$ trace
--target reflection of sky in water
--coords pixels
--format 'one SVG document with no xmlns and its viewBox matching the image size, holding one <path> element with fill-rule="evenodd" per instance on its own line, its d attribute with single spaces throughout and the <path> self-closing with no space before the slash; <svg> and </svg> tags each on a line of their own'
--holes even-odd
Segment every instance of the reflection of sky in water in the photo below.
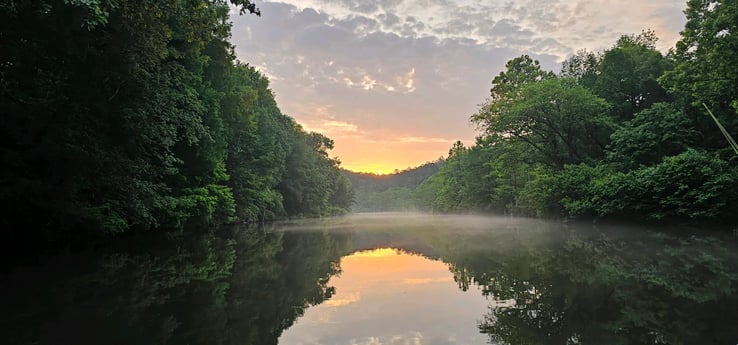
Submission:
<svg viewBox="0 0 738 345">
<path fill-rule="evenodd" d="M 336 293 L 332 299 L 308 309 L 303 317 L 299 318 L 294 326 L 284 332 L 279 343 L 283 345 L 434 345 L 457 344 L 486 344 L 488 338 L 478 333 L 477 324 L 486 312 L 489 304 L 477 289 L 473 288 L 466 292 L 459 290 L 448 268 L 444 263 L 390 249 L 379 249 L 352 254 L 341 260 L 342 274 L 332 278 L 329 285 L 336 287 Z"/>
</svg>

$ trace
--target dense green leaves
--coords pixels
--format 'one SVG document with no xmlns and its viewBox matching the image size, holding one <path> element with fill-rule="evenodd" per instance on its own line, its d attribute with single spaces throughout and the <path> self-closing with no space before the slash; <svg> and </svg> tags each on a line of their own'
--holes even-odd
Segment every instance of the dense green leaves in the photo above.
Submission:
<svg viewBox="0 0 738 345">
<path fill-rule="evenodd" d="M 567 79 L 550 79 L 524 86 L 520 91 L 520 99 L 499 115 L 490 117 L 486 123 L 487 132 L 523 142 L 542 156 L 545 163 L 555 166 L 592 160 L 601 156 L 610 134 L 608 119 L 604 116 L 608 106 L 605 101 L 594 96 L 591 92 Z"/>
<path fill-rule="evenodd" d="M 652 31 L 645 31 L 639 35 L 622 36 L 617 42 L 614 47 L 606 51 L 602 56 L 598 68 L 598 74 L 591 86 L 595 93 L 609 102 L 613 107 L 611 114 L 616 120 L 628 120 L 636 113 L 649 107 L 653 104 L 667 99 L 666 91 L 658 84 L 657 79 L 670 67 L 670 63 L 655 47 L 657 39 Z"/>
<path fill-rule="evenodd" d="M 659 103 L 641 112 L 637 113 L 633 119 L 625 123 L 611 135 L 612 141 L 608 156 L 610 160 L 629 168 L 652 164 L 659 161 L 662 157 L 675 155 L 684 151 L 689 147 L 695 147 L 699 142 L 699 133 L 695 128 L 693 119 L 689 118 L 684 112 L 677 109 L 670 103 Z"/>
<path fill-rule="evenodd" d="M 11 206 L 3 210 L 0 223 L 7 232 L 7 244 L 18 249 L 68 246 L 86 243 L 89 239 L 149 230 L 180 231 L 233 220 L 254 221 L 287 216 L 324 214 L 348 209 L 348 204 L 335 193 L 350 194 L 350 189 L 338 175 L 337 161 L 328 158 L 329 138 L 320 139 L 322 146 L 307 141 L 321 136 L 305 132 L 278 109 L 265 77 L 249 66 L 236 63 L 230 42 L 229 1 L 98 1 L 40 0 L 4 2 L 0 6 L 0 106 L 0 184 L 0 203 Z M 280 186 L 313 191 L 310 199 L 299 199 Z M 245 11 L 259 13 L 250 1 L 231 1 Z M 282 206 L 294 203 L 309 203 L 310 212 Z"/>
<path fill-rule="evenodd" d="M 689 1 L 687 11 L 688 23 L 675 52 L 666 57 L 656 50 L 656 37 L 652 31 L 622 36 L 612 48 L 598 53 L 581 51 L 564 62 L 560 77 L 541 70 L 538 63 L 525 55 L 511 60 L 504 71 L 494 78 L 490 98 L 471 119 L 484 133 L 471 148 L 454 146 L 444 167 L 419 188 L 426 208 L 444 212 L 488 210 L 518 215 L 593 217 L 614 217 L 631 219 L 709 221 L 733 223 L 737 218 L 730 210 L 735 207 L 736 174 L 738 161 L 719 128 L 703 111 L 702 102 L 714 107 L 728 134 L 738 132 L 735 101 L 738 78 L 734 56 L 737 8 L 734 3 L 718 1 Z"/>
<path fill-rule="evenodd" d="M 687 20 L 681 40 L 677 43 L 675 53 L 676 67 L 662 76 L 663 83 L 670 89 L 701 109 L 701 103 L 707 104 L 732 134 L 738 130 L 738 72 L 738 5 L 733 1 L 707 0 L 688 0 L 686 12 Z"/>
</svg>

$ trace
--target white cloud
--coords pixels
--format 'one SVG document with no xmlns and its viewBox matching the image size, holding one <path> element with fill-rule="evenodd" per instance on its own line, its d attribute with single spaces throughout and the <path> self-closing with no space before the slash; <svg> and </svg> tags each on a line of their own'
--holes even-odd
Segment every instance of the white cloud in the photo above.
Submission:
<svg viewBox="0 0 738 345">
<path fill-rule="evenodd" d="M 413 67 L 404 77 L 404 85 L 403 85 L 408 91 L 409 92 L 413 92 L 415 91 L 414 80 L 415 72 L 415 68 Z M 403 79 L 401 79 L 397 80 L 401 83 L 403 83 Z"/>
<path fill-rule="evenodd" d="M 334 298 L 326 301 L 322 303 L 329 306 L 336 307 L 344 306 L 358 302 L 361 298 L 360 293 L 356 292 L 357 293 L 352 293 L 347 295 L 346 297 L 338 299 Z"/>
<path fill-rule="evenodd" d="M 454 281 L 452 277 L 444 277 L 442 278 L 408 278 L 403 281 L 403 284 L 410 285 L 421 285 L 435 283 L 443 283 L 450 282 Z"/>
<path fill-rule="evenodd" d="M 352 339 L 350 342 L 351 345 L 423 345 L 423 335 L 418 332 L 410 332 L 412 333 L 393 335 L 395 336 L 379 337 L 373 336 L 362 339 Z M 455 341 L 449 344 L 455 344 Z"/>
<path fill-rule="evenodd" d="M 368 75 L 364 75 L 360 84 L 363 89 L 365 90 L 369 90 L 373 89 L 377 82 L 376 80 L 372 78 Z"/>
<path fill-rule="evenodd" d="M 445 138 L 424 137 L 418 136 L 406 136 L 404 137 L 400 137 L 397 141 L 401 143 L 446 143 L 451 144 L 456 140 Z"/>
<path fill-rule="evenodd" d="M 313 9 L 326 16 L 330 22 L 358 22 L 352 29 L 357 36 L 364 36 L 374 32 L 390 33 L 402 37 L 433 37 L 440 40 L 453 39 L 470 39 L 481 45 L 491 47 L 513 47 L 534 54 L 552 54 L 561 59 L 581 48 L 595 50 L 609 47 L 619 35 L 639 32 L 650 27 L 663 35 L 663 49 L 672 46 L 684 21 L 681 11 L 685 6 L 684 0 L 653 0 L 646 3 L 634 0 L 613 2 L 608 0 L 521 0 L 513 2 L 505 0 L 476 1 L 462 0 L 431 0 L 425 1 L 407 0 L 387 1 L 283 0 L 282 2 L 295 6 L 298 10 Z"/>
</svg>

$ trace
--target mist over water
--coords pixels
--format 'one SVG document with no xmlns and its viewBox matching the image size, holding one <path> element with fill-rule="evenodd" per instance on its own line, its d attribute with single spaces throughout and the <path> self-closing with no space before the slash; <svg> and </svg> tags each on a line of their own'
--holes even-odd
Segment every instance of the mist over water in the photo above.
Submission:
<svg viewBox="0 0 738 345">
<path fill-rule="evenodd" d="M 721 343 L 738 337 L 730 324 L 737 319 L 736 311 L 736 239 L 724 236 L 720 239 L 711 236 L 709 229 L 682 229 L 551 221 L 524 218 L 410 213 L 360 213 L 341 218 L 294 222 L 281 225 L 278 230 L 292 233 L 319 232 L 335 238 L 346 238 L 351 248 L 341 261 L 342 273 L 328 282 L 337 288 L 335 298 L 351 303 L 325 304 L 314 307 L 279 339 L 284 344 L 473 344 L 485 342 L 519 344 L 597 343 L 619 338 L 625 343 L 689 343 L 697 338 L 702 343 Z M 420 262 L 436 263 L 436 270 L 419 279 L 412 266 L 401 266 L 402 277 L 390 262 L 401 257 L 413 257 Z M 434 307 L 442 308 L 441 312 L 474 327 L 469 329 L 429 316 L 440 313 Z M 414 286 L 412 295 L 402 289 L 408 280 L 427 282 Z M 365 253 L 385 252 L 384 262 Z M 714 316 L 716 310 L 729 313 L 724 318 Z M 436 295 L 443 287 L 454 287 L 442 295 Z M 463 329 L 468 338 L 458 337 L 458 331 Z M 386 298 L 361 298 L 379 294 Z M 408 304 L 422 306 L 418 308 L 402 308 Z M 477 298 L 463 299 L 470 293 Z M 354 265 L 363 260 L 367 265 Z M 458 299 L 464 302 L 447 303 Z"/>
<path fill-rule="evenodd" d="M 366 213 L 333 218 L 280 222 L 260 228 L 225 228 L 206 235 L 178 240 L 176 251 L 169 245 L 108 249 L 103 253 L 56 262 L 3 278 L 2 324 L 11 344 L 135 344 L 375 344 L 588 344 L 597 343 L 732 344 L 738 339 L 735 325 L 738 320 L 738 241 L 733 236 L 718 237 L 708 230 L 593 225 L 507 217 L 437 215 L 414 213 Z"/>
</svg>

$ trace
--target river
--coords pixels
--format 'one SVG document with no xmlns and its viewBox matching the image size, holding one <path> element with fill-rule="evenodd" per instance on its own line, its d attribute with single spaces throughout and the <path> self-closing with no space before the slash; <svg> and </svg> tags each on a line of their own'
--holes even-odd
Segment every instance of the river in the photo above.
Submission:
<svg viewBox="0 0 738 345">
<path fill-rule="evenodd" d="M 231 227 L 188 238 L 121 244 L 100 250 L 51 260 L 1 277 L 2 315 L 0 319 L 6 344 L 188 344 L 321 345 L 564 344 L 738 344 L 738 237 L 705 229 L 652 228 L 620 225 L 599 225 L 503 217 L 430 215 L 406 213 L 376 213 L 324 219 L 283 222 L 256 228 Z"/>
</svg>

